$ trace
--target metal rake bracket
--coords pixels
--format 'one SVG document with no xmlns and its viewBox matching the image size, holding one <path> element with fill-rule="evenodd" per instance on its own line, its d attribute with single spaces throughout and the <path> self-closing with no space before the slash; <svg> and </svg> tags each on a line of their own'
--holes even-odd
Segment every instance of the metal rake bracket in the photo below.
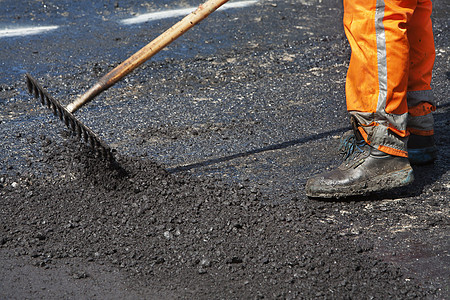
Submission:
<svg viewBox="0 0 450 300">
<path fill-rule="evenodd" d="M 97 154 L 106 159 L 113 160 L 114 158 L 112 149 L 104 142 L 89 128 L 81 122 L 55 99 L 49 95 L 47 91 L 43 88 L 39 84 L 30 74 L 26 74 L 26 80 L 29 93 L 33 95 L 36 99 L 40 99 L 41 105 L 47 106 L 53 113 L 56 116 L 65 123 L 68 128 L 92 147 Z"/>
</svg>

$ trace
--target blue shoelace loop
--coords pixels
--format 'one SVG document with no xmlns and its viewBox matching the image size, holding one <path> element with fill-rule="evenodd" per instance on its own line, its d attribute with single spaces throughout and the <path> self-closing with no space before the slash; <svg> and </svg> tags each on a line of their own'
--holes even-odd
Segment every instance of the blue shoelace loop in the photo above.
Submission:
<svg viewBox="0 0 450 300">
<path fill-rule="evenodd" d="M 364 151 L 363 147 L 367 144 L 365 142 L 357 141 L 356 136 L 353 134 L 349 134 L 343 136 L 340 141 L 340 144 L 338 149 L 339 153 L 343 156 L 343 160 L 345 161 L 349 159 L 351 160 L 356 156 L 364 152 Z"/>
</svg>

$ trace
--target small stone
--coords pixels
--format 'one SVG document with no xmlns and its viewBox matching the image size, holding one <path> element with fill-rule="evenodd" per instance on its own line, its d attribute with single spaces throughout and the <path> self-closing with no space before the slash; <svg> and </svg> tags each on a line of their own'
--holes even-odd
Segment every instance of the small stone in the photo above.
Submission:
<svg viewBox="0 0 450 300">
<path fill-rule="evenodd" d="M 163 234 L 166 239 L 171 239 L 172 238 L 172 234 L 168 231 L 165 231 Z"/>
<path fill-rule="evenodd" d="M 211 261 L 209 259 L 205 258 L 204 258 L 199 262 L 201 263 L 199 263 L 201 267 L 210 267 L 211 265 Z"/>
<path fill-rule="evenodd" d="M 78 273 L 74 273 L 73 276 L 74 279 L 82 279 L 87 278 L 90 276 L 86 273 L 84 272 L 76 272 Z"/>
</svg>

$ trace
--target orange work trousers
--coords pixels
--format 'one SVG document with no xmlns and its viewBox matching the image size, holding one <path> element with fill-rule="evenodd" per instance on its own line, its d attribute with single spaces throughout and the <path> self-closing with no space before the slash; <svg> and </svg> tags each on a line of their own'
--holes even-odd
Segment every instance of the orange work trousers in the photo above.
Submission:
<svg viewBox="0 0 450 300">
<path fill-rule="evenodd" d="M 433 135 L 433 118 L 431 112 L 435 110 L 430 84 L 435 57 L 435 51 L 431 20 L 432 2 L 428 0 L 344 0 L 344 29 L 352 51 L 346 82 L 346 93 L 347 109 L 358 121 L 359 130 L 368 144 L 382 151 L 393 155 L 407 157 L 407 149 L 406 144 L 409 134 Z"/>
</svg>

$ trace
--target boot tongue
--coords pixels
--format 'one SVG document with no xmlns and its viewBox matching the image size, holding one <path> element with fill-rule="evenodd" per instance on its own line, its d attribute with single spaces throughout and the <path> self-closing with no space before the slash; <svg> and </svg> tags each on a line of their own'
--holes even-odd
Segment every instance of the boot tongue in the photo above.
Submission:
<svg viewBox="0 0 450 300">
<path fill-rule="evenodd" d="M 368 147 L 368 148 L 370 155 L 380 157 L 388 156 L 390 154 L 387 154 L 367 144 L 361 134 L 358 128 L 359 126 L 358 122 L 354 116 L 351 117 L 351 122 L 355 138 L 355 142 L 357 146 L 361 149 Z"/>
<path fill-rule="evenodd" d="M 356 142 L 359 145 L 361 145 L 365 143 L 365 141 L 362 136 L 358 128 L 359 126 L 358 122 L 354 116 L 352 116 L 351 119 L 351 123 Z"/>
</svg>

